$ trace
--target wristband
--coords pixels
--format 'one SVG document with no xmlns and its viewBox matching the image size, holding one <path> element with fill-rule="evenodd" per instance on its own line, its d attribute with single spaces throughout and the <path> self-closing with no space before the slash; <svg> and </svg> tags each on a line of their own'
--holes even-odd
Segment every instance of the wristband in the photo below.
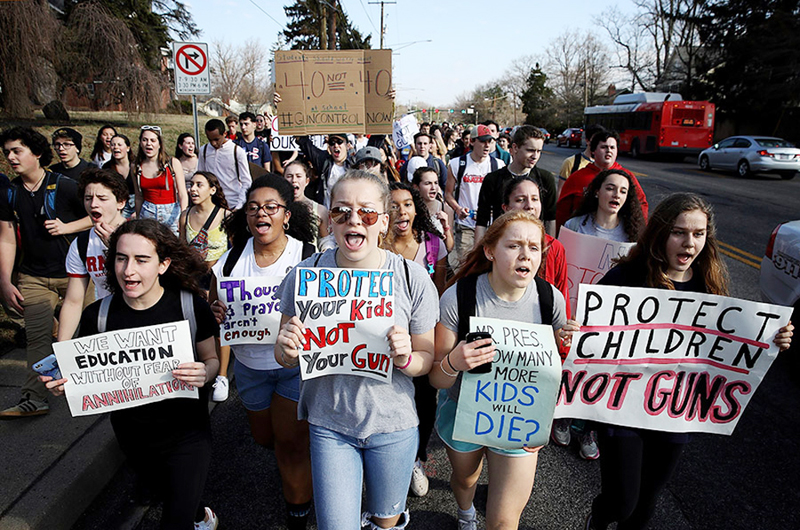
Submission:
<svg viewBox="0 0 800 530">
<path fill-rule="evenodd" d="M 449 377 L 454 378 L 458 376 L 458 371 L 454 369 L 449 361 L 449 353 L 441 363 L 440 361 L 440 367 L 442 371 L 445 375 Z M 450 365 L 451 369 L 453 369 L 454 373 L 451 373 L 446 370 L 444 366 L 444 361 L 447 361 L 447 364 Z"/>
<path fill-rule="evenodd" d="M 413 357 L 414 356 L 410 353 L 408 357 L 408 360 L 406 364 L 402 366 L 399 366 L 395 365 L 395 367 L 401 370 L 402 370 L 408 367 L 411 363 Z"/>
</svg>

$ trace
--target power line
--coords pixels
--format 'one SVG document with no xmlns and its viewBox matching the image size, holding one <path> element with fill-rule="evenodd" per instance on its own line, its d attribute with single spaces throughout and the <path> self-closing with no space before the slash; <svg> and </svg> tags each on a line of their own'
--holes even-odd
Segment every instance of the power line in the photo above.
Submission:
<svg viewBox="0 0 800 530">
<path fill-rule="evenodd" d="M 371 18 L 363 2 L 363 0 L 359 0 L 361 4 L 370 23 L 375 31 L 379 31 L 378 30 Z"/>
<path fill-rule="evenodd" d="M 286 29 L 284 26 L 271 15 L 260 6 L 253 0 L 249 0 L 253 5 L 263 13 L 277 24 L 281 29 L 285 31 Z"/>
</svg>

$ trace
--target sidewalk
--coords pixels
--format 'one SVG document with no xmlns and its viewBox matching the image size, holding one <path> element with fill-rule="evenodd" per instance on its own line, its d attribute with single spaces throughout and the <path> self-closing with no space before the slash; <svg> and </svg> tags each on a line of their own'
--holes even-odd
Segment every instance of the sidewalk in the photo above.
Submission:
<svg viewBox="0 0 800 530">
<path fill-rule="evenodd" d="M 54 530 L 69 529 L 75 521 L 114 475 L 124 458 L 117 444 L 107 415 L 71 418 L 65 399 L 52 398 L 49 415 L 0 422 L 0 438 L 3 448 L 0 458 L 0 467 L 3 471 L 3 484 L 0 490 L 0 530 L 50 529 Z M 19 398 L 19 387 L 26 373 L 25 350 L 17 348 L 10 351 L 0 357 L 0 407 L 5 408 L 16 403 Z"/>
</svg>

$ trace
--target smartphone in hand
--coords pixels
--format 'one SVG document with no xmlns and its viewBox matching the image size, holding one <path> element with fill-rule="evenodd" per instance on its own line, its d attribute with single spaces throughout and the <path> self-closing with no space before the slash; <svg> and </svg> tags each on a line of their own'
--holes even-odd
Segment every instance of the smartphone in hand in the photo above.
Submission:
<svg viewBox="0 0 800 530">
<path fill-rule="evenodd" d="M 50 354 L 48 356 L 34 364 L 33 363 L 32 369 L 37 373 L 44 376 L 50 376 L 55 380 L 63 378 L 58 365 L 55 354 Z"/>
<path fill-rule="evenodd" d="M 491 339 L 492 337 L 490 333 L 485 331 L 479 331 L 477 332 L 472 332 L 468 333 L 465 339 L 465 343 L 471 343 L 483 339 Z M 469 373 L 478 374 L 490 373 L 492 370 L 492 362 L 490 361 L 469 370 Z"/>
</svg>

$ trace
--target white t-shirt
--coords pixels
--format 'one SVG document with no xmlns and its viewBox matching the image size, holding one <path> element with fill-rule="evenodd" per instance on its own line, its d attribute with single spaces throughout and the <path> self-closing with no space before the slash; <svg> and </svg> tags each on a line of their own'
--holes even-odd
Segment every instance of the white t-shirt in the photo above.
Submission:
<svg viewBox="0 0 800 530">
<path fill-rule="evenodd" d="M 297 264 L 302 260 L 302 243 L 288 235 L 288 244 L 281 256 L 271 266 L 260 268 L 256 263 L 252 237 L 248 242 L 242 254 L 234 265 L 230 278 L 240 278 L 260 276 L 273 276 L 282 278 Z M 270 370 L 282 368 L 274 358 L 274 345 L 253 344 L 251 345 L 233 345 L 231 348 L 239 362 L 254 370 Z M 227 251 L 212 268 L 217 280 L 217 285 L 222 275 L 222 271 L 231 251 Z"/>
<path fill-rule="evenodd" d="M 459 206 L 465 207 L 477 212 L 479 192 L 486 175 L 492 171 L 491 161 L 491 157 L 487 157 L 482 163 L 476 163 L 470 154 L 466 154 L 467 162 L 462 179 L 459 194 L 458 202 Z M 460 220 L 456 215 L 455 222 L 473 229 L 475 228 L 476 224 L 475 216 L 473 215 Z M 450 169 L 454 176 L 458 177 L 459 163 L 460 157 L 455 157 L 450 162 Z M 504 162 L 498 158 L 496 160 L 498 170 L 505 166 Z"/>
<path fill-rule="evenodd" d="M 97 167 L 102 168 L 105 163 L 111 160 L 112 156 L 112 153 L 103 151 L 94 157 L 92 161 Z"/>
<path fill-rule="evenodd" d="M 326 188 L 324 200 L 326 208 L 330 209 L 330 197 L 331 191 L 338 180 L 345 174 L 347 170 L 344 165 L 333 164 L 330 170 Z"/>
<path fill-rule="evenodd" d="M 87 247 L 86 258 L 86 263 L 82 262 L 78 248 L 78 238 L 75 238 L 70 245 L 65 264 L 68 277 L 73 277 L 84 278 L 91 277 L 95 286 L 95 299 L 98 300 L 110 294 L 105 285 L 105 277 L 106 277 L 104 265 L 107 248 L 93 228 L 91 228 Z"/>
<path fill-rule="evenodd" d="M 618 242 L 629 242 L 629 238 L 621 221 L 614 229 L 606 229 L 595 224 L 594 219 L 590 213 L 583 216 L 570 218 L 564 226 L 571 230 L 580 234 L 584 234 Z"/>
</svg>

